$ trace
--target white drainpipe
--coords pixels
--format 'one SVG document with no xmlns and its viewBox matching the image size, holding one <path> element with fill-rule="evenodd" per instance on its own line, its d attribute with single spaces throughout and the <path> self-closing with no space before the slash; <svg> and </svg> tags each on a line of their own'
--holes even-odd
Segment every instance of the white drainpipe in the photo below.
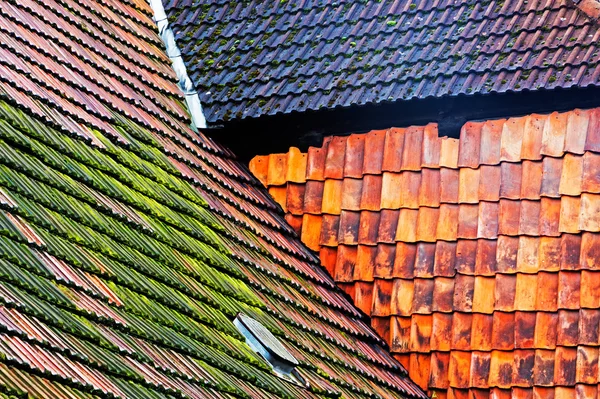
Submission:
<svg viewBox="0 0 600 399">
<path fill-rule="evenodd" d="M 157 25 L 161 37 L 165 45 L 168 56 L 172 63 L 172 66 L 178 79 L 178 83 L 185 96 L 187 106 L 194 126 L 201 129 L 207 127 L 199 97 L 192 81 L 189 77 L 179 49 L 176 43 L 172 29 L 170 28 L 165 10 L 161 0 L 150 0 L 150 5 L 154 13 L 154 19 Z"/>
</svg>

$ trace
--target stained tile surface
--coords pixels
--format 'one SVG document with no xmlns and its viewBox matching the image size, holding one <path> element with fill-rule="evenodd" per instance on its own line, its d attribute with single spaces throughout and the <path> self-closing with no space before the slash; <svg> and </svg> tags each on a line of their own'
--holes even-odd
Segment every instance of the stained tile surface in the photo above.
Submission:
<svg viewBox="0 0 600 399">
<path fill-rule="evenodd" d="M 0 8 L 0 397 L 69 399 L 76 398 L 211 398 L 424 397 L 354 306 L 343 297 L 317 259 L 295 236 L 276 205 L 256 179 L 222 147 L 192 129 L 146 1 L 2 0 Z M 311 386 L 305 389 L 275 376 L 268 365 L 247 346 L 232 321 L 240 311 L 264 324 L 299 361 L 298 372 Z M 265 169 L 265 176 L 304 185 L 304 180 L 293 174 L 280 176 L 282 169 L 304 167 L 303 154 L 295 153 Z M 327 182 L 327 192 L 334 197 L 340 193 Z"/>
<path fill-rule="evenodd" d="M 305 173 L 307 184 L 332 185 L 332 179 L 342 183 L 341 200 L 329 197 L 336 204 L 334 213 L 323 194 L 321 208 L 301 209 L 301 198 L 294 199 L 298 206 L 288 210 L 288 217 L 298 218 L 310 212 L 308 223 L 339 216 L 339 225 L 329 224 L 309 246 L 320 253 L 323 263 L 360 308 L 372 316 L 372 326 L 387 339 L 393 354 L 405 365 L 413 379 L 439 398 L 596 398 L 599 379 L 598 358 L 600 320 L 600 189 L 598 183 L 598 151 L 595 146 L 600 117 L 600 109 L 590 109 L 465 124 L 460 139 L 438 138 L 435 124 L 326 139 L 323 148 L 311 148 L 307 154 L 325 154 L 325 161 Z M 327 170 L 335 141 L 337 174 L 330 178 L 316 170 Z M 358 142 L 370 143 L 377 151 L 361 153 L 362 161 L 350 152 Z M 249 165 L 253 171 L 257 162 L 269 163 L 273 155 L 256 157 Z M 274 181 L 261 179 L 267 187 L 274 187 Z M 306 225 L 297 226 L 303 239 Z M 353 177 L 345 177 L 348 166 Z M 361 177 L 354 172 L 361 167 Z"/>
</svg>

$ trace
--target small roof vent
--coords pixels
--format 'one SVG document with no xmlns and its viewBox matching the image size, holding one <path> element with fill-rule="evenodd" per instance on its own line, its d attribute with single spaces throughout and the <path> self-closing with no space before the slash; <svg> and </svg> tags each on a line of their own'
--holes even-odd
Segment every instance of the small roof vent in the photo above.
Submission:
<svg viewBox="0 0 600 399">
<path fill-rule="evenodd" d="M 256 352 L 264 358 L 272 367 L 275 374 L 281 378 L 300 386 L 307 387 L 305 380 L 299 374 L 295 368 L 300 364 L 297 360 L 281 343 L 269 330 L 257 321 L 242 313 L 239 313 L 234 320 L 234 324 L 240 332 L 246 339 L 247 344 Z"/>
</svg>

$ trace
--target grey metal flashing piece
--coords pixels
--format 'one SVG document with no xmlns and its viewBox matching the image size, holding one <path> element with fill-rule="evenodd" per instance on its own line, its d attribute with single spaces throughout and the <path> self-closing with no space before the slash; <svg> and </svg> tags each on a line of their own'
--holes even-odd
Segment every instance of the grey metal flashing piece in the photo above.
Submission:
<svg viewBox="0 0 600 399">
<path fill-rule="evenodd" d="M 161 0 L 150 0 L 150 5 L 154 13 L 154 19 L 159 30 L 159 34 L 165 45 L 167 54 L 172 63 L 172 66 L 178 79 L 178 84 L 185 97 L 187 107 L 194 127 L 202 129 L 207 127 L 206 120 L 202 108 L 198 94 L 192 81 L 189 77 L 179 49 L 176 43 L 174 34 L 169 25 L 168 19 Z"/>
</svg>

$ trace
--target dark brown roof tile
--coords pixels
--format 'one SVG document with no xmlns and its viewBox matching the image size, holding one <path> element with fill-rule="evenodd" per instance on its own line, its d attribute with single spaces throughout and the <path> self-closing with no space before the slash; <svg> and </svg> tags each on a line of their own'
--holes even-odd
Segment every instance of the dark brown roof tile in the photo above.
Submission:
<svg viewBox="0 0 600 399">
<path fill-rule="evenodd" d="M 540 154 L 547 156 L 559 157 L 563 155 L 564 151 L 566 131 L 568 114 L 564 113 L 553 112 L 546 121 L 543 132 L 542 143 Z"/>
<path fill-rule="evenodd" d="M 356 245 L 359 243 L 358 238 L 359 227 L 360 221 L 360 217 L 361 213 L 352 211 L 342 211 L 340 215 L 339 224 L 339 233 L 338 235 L 340 244 L 351 245 Z"/>
<path fill-rule="evenodd" d="M 375 261 L 374 277 L 387 279 L 392 278 L 393 274 L 393 267 L 396 254 L 396 244 L 379 244 L 377 247 L 377 251 Z"/>
<path fill-rule="evenodd" d="M 368 157 L 364 157 L 363 164 L 363 174 L 381 174 L 382 168 L 384 148 L 386 135 L 386 131 L 382 130 L 377 131 L 372 131 L 365 135 L 365 140 L 364 149 L 365 153 L 370 155 Z"/>
<path fill-rule="evenodd" d="M 413 314 L 430 314 L 432 310 L 432 306 L 434 286 L 434 280 L 430 278 L 414 278 L 414 297 L 412 311 Z"/>
<path fill-rule="evenodd" d="M 535 348 L 534 342 L 535 334 L 536 312 L 515 312 L 515 344 L 516 348 L 526 349 Z M 533 363 L 530 368 L 533 369 Z"/>
<path fill-rule="evenodd" d="M 577 350 L 576 373 L 576 381 L 579 383 L 597 385 L 598 375 L 599 370 L 598 366 L 599 356 L 599 351 L 597 346 L 590 347 L 588 346 L 578 346 Z M 592 396 L 593 392 L 587 392 L 588 396 L 578 395 L 577 397 L 585 398 L 586 397 L 597 397 L 597 393 Z"/>
<path fill-rule="evenodd" d="M 578 345 L 592 345 L 597 347 L 599 343 L 600 309 L 579 309 L 579 334 Z"/>
<path fill-rule="evenodd" d="M 514 311 L 515 307 L 516 286 L 517 276 L 515 275 L 498 274 L 496 277 L 495 290 L 495 310 L 499 310 L 509 312 Z"/>
<path fill-rule="evenodd" d="M 322 209 L 322 205 L 324 186 L 324 181 L 314 181 L 310 180 L 312 181 L 307 181 L 306 186 L 304 197 L 304 212 L 314 214 L 320 214 Z"/>
<path fill-rule="evenodd" d="M 533 383 L 533 372 L 535 360 L 535 350 L 514 350 L 514 368 L 513 372 L 512 381 L 513 385 L 524 387 L 531 387 Z"/>
<path fill-rule="evenodd" d="M 458 160 L 457 167 L 476 168 L 479 166 L 480 160 L 481 134 L 483 123 L 481 122 L 467 122 L 462 128 L 460 134 Z"/>
<path fill-rule="evenodd" d="M 474 271 L 475 275 L 486 276 L 494 276 L 497 272 L 497 262 L 496 258 L 497 252 L 497 240 L 478 239 L 477 244 L 477 252 Z"/>
<path fill-rule="evenodd" d="M 301 215 L 304 211 L 304 199 L 306 184 L 288 183 L 287 188 L 287 193 L 286 204 L 287 212 L 296 215 Z"/>
<path fill-rule="evenodd" d="M 381 212 L 363 211 L 360 214 L 360 219 L 358 235 L 358 242 L 365 245 L 376 245 L 378 241 L 378 236 Z"/>
<path fill-rule="evenodd" d="M 327 179 L 342 179 L 344 175 L 344 166 L 347 137 L 334 136 L 331 140 L 328 146 L 324 166 L 323 178 Z"/>
<path fill-rule="evenodd" d="M 555 353 L 554 351 L 548 350 L 537 349 L 536 352 L 534 364 L 534 384 L 540 386 L 552 386 L 554 382 L 554 377 L 555 361 L 554 357 Z M 549 392 L 553 393 L 552 391 Z"/>
<path fill-rule="evenodd" d="M 455 268 L 458 273 L 473 275 L 475 272 L 475 268 L 477 248 L 477 240 L 458 240 L 456 248 L 456 261 Z"/>
<path fill-rule="evenodd" d="M 388 243 L 394 243 L 396 231 L 398 227 L 399 211 L 397 210 L 389 210 L 383 209 L 380 214 L 380 219 L 378 227 L 378 241 Z"/>
<path fill-rule="evenodd" d="M 417 246 L 413 244 L 402 242 L 398 242 L 396 246 L 396 255 L 394 263 L 393 272 L 393 277 L 408 278 L 414 278 L 414 266 L 416 258 Z"/>
<path fill-rule="evenodd" d="M 365 134 L 351 134 L 346 141 L 346 146 L 344 163 L 343 174 L 345 178 L 349 177 L 358 179 L 362 178 L 365 146 Z"/>
<path fill-rule="evenodd" d="M 433 272 L 435 251 L 436 243 L 424 243 L 422 242 L 417 244 L 416 259 L 415 257 L 414 275 L 415 277 L 430 278 L 434 276 Z"/>
<path fill-rule="evenodd" d="M 583 249 L 582 244 L 582 236 L 580 235 L 563 234 L 561 238 L 561 248 L 560 269 L 565 270 L 578 270 L 580 267 L 580 255 Z"/>
<path fill-rule="evenodd" d="M 488 381 L 490 372 L 492 352 L 485 352 L 473 351 L 471 358 L 470 381 L 470 387 L 488 388 L 489 384 Z M 486 393 L 484 390 L 484 394 Z"/>
<path fill-rule="evenodd" d="M 454 291 L 454 279 L 445 277 L 435 277 L 434 282 L 432 311 L 437 312 L 445 312 L 449 313 L 452 312 L 452 307 Z"/>
<path fill-rule="evenodd" d="M 577 348 L 557 347 L 555 356 L 554 379 L 554 384 L 561 386 L 574 386 L 576 379 Z"/>
<path fill-rule="evenodd" d="M 332 247 L 337 246 L 338 243 L 342 242 L 338 237 L 338 233 L 340 229 L 340 219 L 341 219 L 339 215 L 323 215 L 322 217 L 320 241 L 320 246 L 328 246 Z M 341 213 L 344 214 L 344 212 Z"/>
<path fill-rule="evenodd" d="M 382 170 L 392 172 L 400 172 L 402 169 L 402 157 L 404 145 L 404 129 L 392 128 L 386 132 L 385 145 L 383 153 Z"/>
<path fill-rule="evenodd" d="M 562 346 L 576 346 L 578 342 L 579 320 L 579 311 L 575 310 L 559 310 L 558 315 L 558 321 L 557 342 L 556 340 L 557 347 Z M 560 306 L 560 298 L 559 300 L 559 308 Z"/>
<path fill-rule="evenodd" d="M 451 277 L 455 276 L 454 269 L 456 262 L 456 242 L 437 241 L 436 248 L 434 263 L 434 276 Z"/>
</svg>

